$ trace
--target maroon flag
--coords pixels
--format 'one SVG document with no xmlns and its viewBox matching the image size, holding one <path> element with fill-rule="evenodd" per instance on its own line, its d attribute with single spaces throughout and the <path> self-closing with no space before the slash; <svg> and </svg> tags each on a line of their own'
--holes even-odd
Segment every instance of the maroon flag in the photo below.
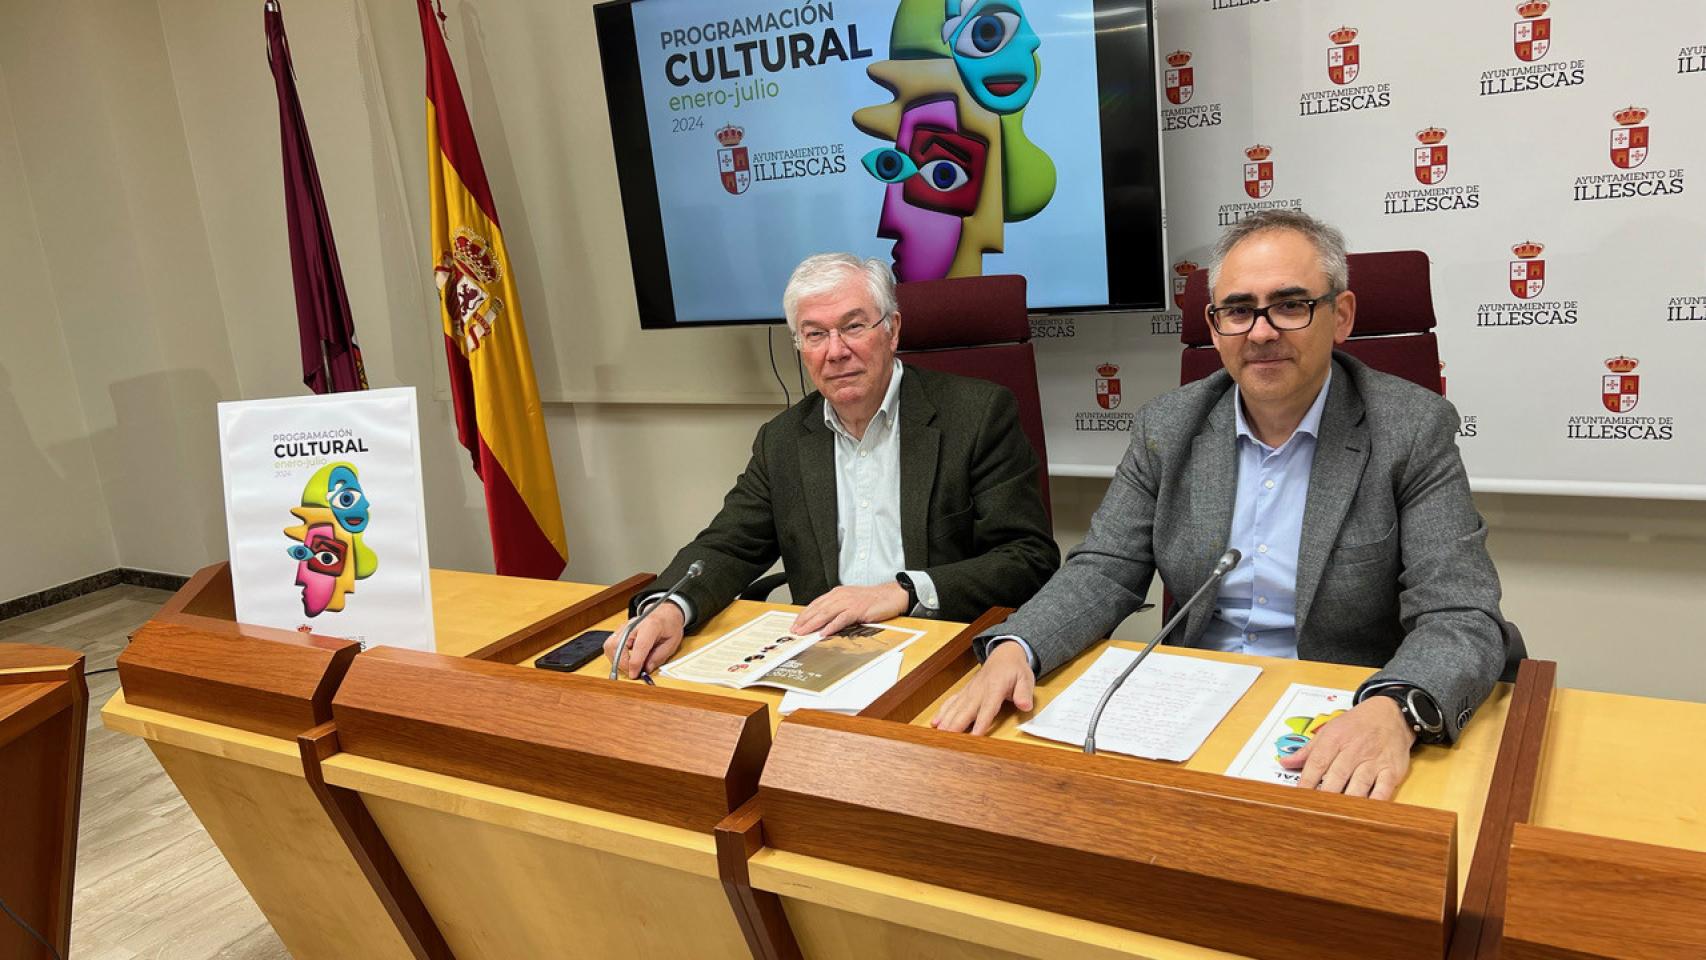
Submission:
<svg viewBox="0 0 1706 960">
<path fill-rule="evenodd" d="M 264 15 L 269 59 L 278 97 L 285 201 L 299 332 L 304 383 L 317 394 L 365 389 L 368 385 L 306 123 L 296 89 L 289 48 L 278 0 L 265 0 Z"/>
</svg>

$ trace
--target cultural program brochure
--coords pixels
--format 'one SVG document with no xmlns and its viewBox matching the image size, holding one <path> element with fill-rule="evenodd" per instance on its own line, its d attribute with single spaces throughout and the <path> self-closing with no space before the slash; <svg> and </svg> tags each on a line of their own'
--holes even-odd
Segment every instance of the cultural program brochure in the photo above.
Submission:
<svg viewBox="0 0 1706 960">
<path fill-rule="evenodd" d="M 1278 763 L 1279 757 L 1294 754 L 1310 741 L 1322 725 L 1350 709 L 1354 700 L 1354 691 L 1299 684 L 1292 684 L 1281 697 L 1226 772 L 1230 776 L 1286 785 L 1297 785 L 1301 772 L 1286 769 Z"/>
<path fill-rule="evenodd" d="M 351 639 L 366 647 L 379 644 L 433 651 L 434 641 L 415 390 L 411 387 L 326 395 L 220 403 L 218 410 L 229 546 L 236 615 L 239 622 Z"/>
</svg>

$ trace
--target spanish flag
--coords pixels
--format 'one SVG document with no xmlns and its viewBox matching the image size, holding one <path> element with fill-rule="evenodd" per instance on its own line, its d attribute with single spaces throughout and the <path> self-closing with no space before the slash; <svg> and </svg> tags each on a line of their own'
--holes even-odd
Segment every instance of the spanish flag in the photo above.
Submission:
<svg viewBox="0 0 1706 960">
<path fill-rule="evenodd" d="M 441 27 L 429 0 L 417 0 L 427 66 L 427 121 L 431 202 L 431 242 L 459 439 L 472 455 L 474 468 L 484 485 L 497 574 L 556 579 L 567 564 L 566 542 L 554 471 L 518 295 L 493 199 Z"/>
</svg>

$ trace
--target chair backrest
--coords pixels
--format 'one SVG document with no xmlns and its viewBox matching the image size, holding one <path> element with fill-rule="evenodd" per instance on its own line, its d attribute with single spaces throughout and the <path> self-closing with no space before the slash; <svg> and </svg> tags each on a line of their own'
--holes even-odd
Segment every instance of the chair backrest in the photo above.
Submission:
<svg viewBox="0 0 1706 960">
<path fill-rule="evenodd" d="M 1411 250 L 1351 254 L 1348 258 L 1349 288 L 1358 295 L 1354 333 L 1340 348 L 1374 368 L 1411 381 L 1437 393 L 1444 393 L 1440 372 L 1428 256 L 1424 252 Z M 1181 384 L 1192 382 L 1222 368 L 1219 356 L 1213 347 L 1205 312 L 1210 299 L 1206 268 L 1191 273 L 1181 298 L 1183 314 L 1181 340 L 1185 345 L 1181 358 Z"/>
<path fill-rule="evenodd" d="M 901 283 L 896 286 L 902 321 L 899 354 L 904 362 L 921 367 L 992 381 L 1008 388 L 1017 399 L 1021 425 L 1041 464 L 1037 478 L 1045 511 L 1053 524 L 1049 493 L 1048 464 L 1034 350 L 1031 340 L 1024 276 L 996 275 Z"/>
</svg>

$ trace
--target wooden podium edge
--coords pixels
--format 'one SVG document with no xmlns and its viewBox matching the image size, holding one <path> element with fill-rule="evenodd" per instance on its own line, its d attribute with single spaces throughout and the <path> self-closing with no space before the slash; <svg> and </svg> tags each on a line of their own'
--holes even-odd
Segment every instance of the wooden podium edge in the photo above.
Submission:
<svg viewBox="0 0 1706 960">
<path fill-rule="evenodd" d="M 751 856 L 764 847 L 761 813 L 757 797 L 753 797 L 718 824 L 714 831 L 719 875 L 723 888 L 743 934 L 755 960 L 803 960 L 803 955 L 786 916 L 780 896 L 770 891 L 756 890 L 751 883 L 748 865 Z"/>
<path fill-rule="evenodd" d="M 1283 818 L 1303 835 L 1349 830 L 1337 844 L 1355 844 L 1414 865 L 1405 876 L 1434 875 L 1433 885 L 1418 889 L 1401 905 L 1365 894 L 1335 906 L 1313 907 L 1316 923 L 1342 930 L 1354 923 L 1369 942 L 1409 945 L 1389 956 L 1443 956 L 1455 912 L 1455 815 L 1446 811 L 1307 793 L 1200 772 L 1164 768 L 1121 757 L 1086 758 L 1082 755 L 807 710 L 783 722 L 759 794 L 764 845 L 900 877 L 1244 955 L 1287 956 L 1305 934 L 1262 926 L 1230 933 L 1214 927 L 1217 906 L 1157 923 L 1159 906 L 1116 916 L 1104 905 L 1062 906 L 1070 897 L 1041 880 L 1027 891 L 1015 891 L 990 844 L 1014 845 L 1013 856 L 1027 855 L 1007 838 L 992 840 L 988 823 L 971 814 L 968 790 L 952 790 L 954 776 L 973 777 L 988 790 L 1000 785 L 1006 805 L 1037 810 L 1036 797 L 1081 786 L 1102 792 L 1083 815 L 1099 822 L 1121 804 L 1160 799 L 1211 815 L 1242 811 L 1257 816 L 1242 838 L 1228 841 L 1227 856 L 1264 859 L 1250 839 Z M 1055 873 L 1071 874 L 1115 857 L 1122 873 L 1175 870 L 1176 864 L 1157 865 L 1150 855 L 1082 847 L 1071 827 L 1050 826 L 1032 845 L 1063 851 L 1049 860 Z M 905 798 L 884 794 L 849 766 L 861 753 L 880 758 L 888 777 L 913 784 Z M 1260 878 L 1233 879 L 1221 869 L 1200 874 L 1196 888 L 1257 889 Z M 1148 842 L 1172 836 L 1170 849 L 1186 849 L 1181 818 L 1161 817 Z M 930 767 L 945 772 L 935 793 L 918 787 L 917 773 Z M 1286 908 L 1320 902 L 1318 890 L 1292 890 Z M 945 861 L 934 857 L 961 841 L 941 830 L 966 832 L 969 847 Z M 1318 956 L 1352 957 L 1354 939 Z M 734 820 L 723 832 L 750 835 L 749 824 Z M 930 835 L 931 852 L 911 848 Z M 1263 894 L 1283 889 L 1268 883 Z M 896 854 L 896 842 L 911 852 Z M 1131 909 L 1125 899 L 1115 912 Z"/>
<path fill-rule="evenodd" d="M 536 655 L 626 608 L 630 597 L 656 580 L 655 574 L 642 572 L 604 589 L 593 596 L 548 615 L 532 624 L 466 655 L 466 659 L 471 659 L 516 664 Z"/>
<path fill-rule="evenodd" d="M 975 638 L 1008 618 L 1013 612 L 1012 608 L 992 607 L 963 629 L 933 654 L 857 715 L 902 723 L 910 723 L 966 673 L 978 665 L 972 644 Z"/>
<path fill-rule="evenodd" d="M 1476 845 L 1465 884 L 1446 960 L 1494 960 L 1500 954 L 1512 833 L 1516 823 L 1526 823 L 1531 815 L 1540 758 L 1544 745 L 1551 698 L 1556 680 L 1556 662 L 1526 659 L 1521 662 L 1488 791 Z"/>
<path fill-rule="evenodd" d="M 1706 852 L 1524 824 L 1514 825 L 1511 844 L 1510 873 L 1516 880 L 1514 905 L 1501 939 L 1501 954 L 1514 960 L 1642 958 L 1694 960 L 1706 954 L 1706 913 L 1698 908 L 1706 896 Z"/>
<path fill-rule="evenodd" d="M 416 960 L 454 960 L 454 955 L 399 861 L 357 791 L 327 784 L 321 762 L 340 752 L 336 724 L 327 721 L 301 734 L 297 738 L 305 779 L 348 850 L 405 942 Z"/>
<path fill-rule="evenodd" d="M 66 765 L 61 842 L 58 857 L 62 881 L 51 894 L 50 914 L 42 934 L 52 939 L 59 956 L 68 958 L 74 902 L 76 857 L 79 835 L 83 774 L 85 766 L 89 696 L 83 655 L 72 651 L 32 644 L 0 643 L 0 675 L 0 684 L 63 683 L 65 692 L 45 699 L 47 717 L 69 710 L 68 725 L 70 757 Z M 20 669 L 10 669 L 6 661 L 8 652 L 22 655 Z M 14 738 L 0 735 L 0 744 Z"/>
</svg>

